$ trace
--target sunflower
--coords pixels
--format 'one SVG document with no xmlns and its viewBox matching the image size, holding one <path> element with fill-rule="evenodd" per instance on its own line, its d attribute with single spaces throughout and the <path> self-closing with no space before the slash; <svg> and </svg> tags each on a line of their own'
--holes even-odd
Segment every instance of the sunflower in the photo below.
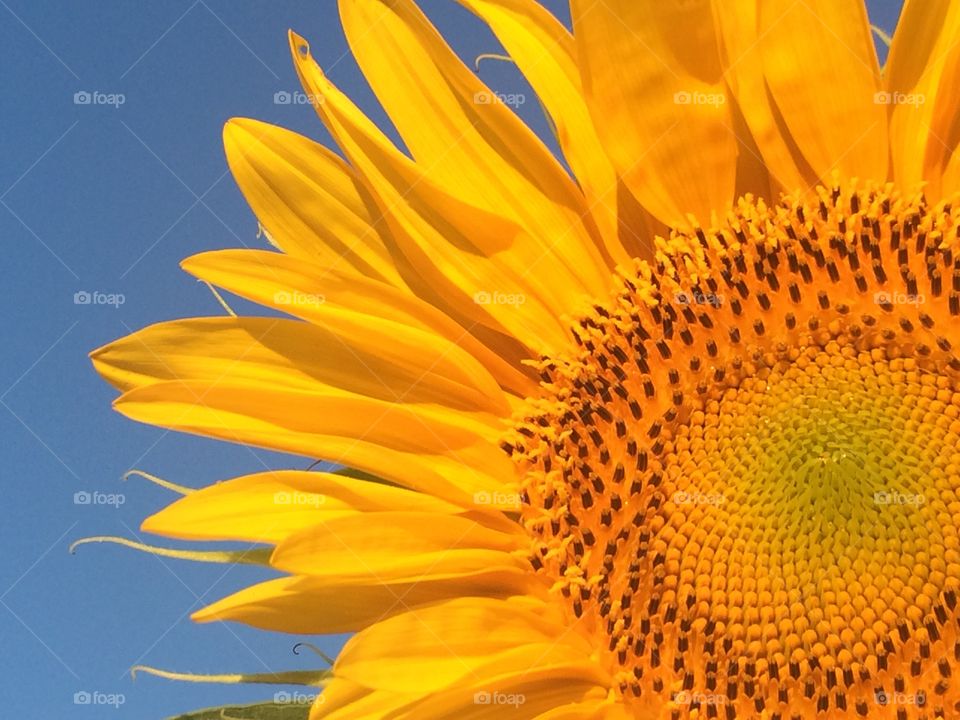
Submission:
<svg viewBox="0 0 960 720">
<path fill-rule="evenodd" d="M 180 540 L 253 542 L 267 547 L 249 554 L 166 551 L 203 560 L 262 562 L 284 575 L 242 590 L 195 613 L 198 621 L 228 620 L 297 635 L 355 632 L 322 679 L 310 718 L 538 718 L 543 720 L 727 718 L 923 718 L 959 716 L 960 529 L 960 202 L 960 4 L 946 0 L 908 1 L 881 71 L 863 1 L 572 0 L 573 33 L 533 0 L 459 0 L 490 26 L 549 114 L 566 167 L 454 53 L 411 0 L 339 0 L 342 22 L 352 51 L 409 153 L 399 149 L 317 68 L 305 39 L 291 33 L 291 51 L 305 91 L 344 157 L 292 132 L 249 119 L 230 120 L 223 133 L 229 167 L 275 249 L 204 252 L 182 263 L 188 274 L 287 317 L 207 317 L 156 324 L 93 352 L 96 369 L 121 392 L 115 408 L 136 421 L 323 460 L 345 471 L 264 471 L 188 492 L 143 523 L 144 530 Z"/>
</svg>

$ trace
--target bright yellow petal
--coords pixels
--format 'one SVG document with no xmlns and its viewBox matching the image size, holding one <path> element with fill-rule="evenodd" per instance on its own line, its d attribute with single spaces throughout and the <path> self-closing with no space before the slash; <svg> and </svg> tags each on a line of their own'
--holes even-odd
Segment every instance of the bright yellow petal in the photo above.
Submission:
<svg viewBox="0 0 960 720">
<path fill-rule="evenodd" d="M 431 293 L 439 296 L 443 305 L 463 317 L 536 348 L 533 354 L 570 345 L 567 325 L 558 317 L 582 309 L 585 288 L 573 271 L 554 259 L 553 252 L 560 238 L 533 238 L 512 221 L 460 201 L 439 188 L 428 175 L 397 150 L 342 92 L 338 91 L 323 75 L 310 56 L 304 39 L 291 35 L 292 49 L 301 79 L 308 92 L 324 98 L 317 111 L 354 165 L 372 188 L 403 252 L 420 275 L 417 294 L 429 299 Z"/>
<path fill-rule="evenodd" d="M 207 487 L 187 495 L 143 521 L 142 530 L 184 540 L 242 540 L 252 542 L 276 543 L 298 531 L 343 515 L 391 510 L 417 511 L 444 514 L 463 512 L 462 508 L 425 494 L 381 483 L 366 481 L 332 473 L 297 471 L 271 471 L 236 478 Z"/>
<path fill-rule="evenodd" d="M 834 169 L 845 176 L 884 182 L 888 174 L 887 107 L 875 99 L 881 89 L 880 74 L 873 39 L 863 0 L 763 0 L 758 3 L 758 47 L 769 92 L 790 134 L 818 178 L 827 180 Z"/>
<path fill-rule="evenodd" d="M 90 355 L 98 372 L 122 392 L 157 381 L 178 380 L 202 381 L 212 384 L 249 382 L 256 385 L 289 388 L 309 393 L 335 388 L 387 402 L 436 404 L 503 415 L 508 407 L 500 389 L 479 364 L 452 342 L 402 324 L 357 315 L 324 303 L 329 321 L 326 327 L 280 318 L 202 318 L 173 321 L 150 326 L 96 350 Z"/>
<path fill-rule="evenodd" d="M 783 123 L 778 110 L 770 97 L 764 76 L 763 61 L 760 50 L 758 20 L 759 4 L 754 0 L 744 0 L 732 3 L 727 0 L 713 0 L 715 18 L 722 34 L 725 76 L 774 184 L 772 192 L 787 192 L 812 186 L 818 178 L 803 157 Z"/>
<path fill-rule="evenodd" d="M 639 234 L 649 230 L 646 218 L 636 218 L 629 228 L 620 225 L 624 203 L 618 198 L 620 181 L 598 137 L 582 90 L 573 35 L 548 11 L 534 0 L 459 0 L 488 24 L 533 88 L 555 125 L 561 149 L 584 193 L 590 213 L 597 223 L 604 241 L 604 250 L 614 263 L 622 263 L 633 257 L 647 257 L 653 251 L 648 238 Z"/>
<path fill-rule="evenodd" d="M 404 284 L 389 253 L 384 225 L 372 216 L 373 201 L 343 160 L 311 140 L 282 128 L 252 120 L 237 118 L 226 124 L 223 135 L 227 160 L 236 181 L 248 202 L 272 240 L 287 253 L 312 260 L 332 269 L 353 270 L 354 275 L 375 278 L 402 288 Z"/>
<path fill-rule="evenodd" d="M 332 389 L 308 391 L 259 382 L 227 383 L 167 381 L 130 390 L 115 401 L 114 407 L 127 417 L 148 424 L 301 455 L 359 469 L 400 484 L 464 504 L 472 504 L 475 493 L 483 492 L 509 493 L 514 481 L 514 466 L 497 445 L 498 433 L 478 415 L 451 411 L 425 405 L 398 405 Z"/>
<path fill-rule="evenodd" d="M 463 368 L 494 406 L 498 403 L 498 383 L 525 397 L 536 387 L 534 380 L 481 342 L 443 312 L 405 290 L 397 289 L 382 282 L 323 268 L 310 262 L 276 253 L 254 250 L 225 250 L 202 253 L 186 259 L 181 266 L 188 272 L 212 284 L 251 300 L 299 317 L 332 332 L 356 352 L 382 357 L 402 351 L 408 337 L 415 347 L 437 347 L 436 360 L 445 365 L 444 357 Z M 422 368 L 430 368 L 435 361 L 421 357 Z M 493 376 L 477 365 L 478 360 Z M 365 363 L 367 358 L 358 358 L 356 362 Z"/>
<path fill-rule="evenodd" d="M 596 236 L 582 220 L 587 213 L 583 196 L 539 138 L 464 65 L 411 0 L 340 0 L 339 5 L 346 37 L 361 69 L 419 167 L 441 188 L 468 204 L 501 215 L 522 227 L 531 238 L 538 238 L 550 250 L 551 258 L 570 276 L 573 284 L 600 293 L 608 286 L 610 269 L 595 249 Z"/>
<path fill-rule="evenodd" d="M 952 192 L 957 186 L 949 181 L 946 188 L 941 188 L 941 176 L 945 173 L 952 152 L 957 148 L 960 106 L 957 90 L 960 74 L 960 4 L 946 0 L 926 0 L 922 2 L 907 2 L 896 30 L 886 68 L 886 99 L 891 114 L 890 129 L 894 177 L 904 190 L 915 190 L 923 180 L 927 182 L 930 195 L 936 200 L 944 192 Z"/>
<path fill-rule="evenodd" d="M 544 712 L 534 716 L 534 720 L 615 720 L 633 720 L 620 703 L 613 703 L 604 699 L 596 699 L 562 705 L 556 705 Z"/>
<path fill-rule="evenodd" d="M 605 717 L 603 699 L 608 690 L 598 684 L 604 680 L 596 670 L 591 677 L 592 664 L 588 658 L 562 648 L 531 645 L 497 655 L 488 665 L 475 669 L 469 678 L 446 689 L 434 692 L 394 715 L 398 720 L 418 720 L 425 717 L 434 720 L 490 720 L 494 718 L 513 718 L 517 720 L 544 718 L 571 720 L 600 720 Z"/>
<path fill-rule="evenodd" d="M 727 210 L 734 198 L 738 150 L 723 78 L 714 22 L 709 3 L 672 0 L 648 3 L 631 0 L 572 0 L 571 5 L 584 90 L 606 151 L 636 198 L 661 221 L 668 224 L 684 223 L 688 213 L 694 213 L 701 222 L 708 223 L 712 213 Z"/>
<path fill-rule="evenodd" d="M 299 634 L 320 634 L 354 632 L 399 613 L 442 600 L 460 597 L 476 597 L 505 598 L 530 592 L 534 580 L 528 572 L 518 569 L 500 569 L 464 577 L 442 578 L 423 577 L 410 582 L 385 583 L 377 580 L 364 584 L 359 583 L 345 584 L 328 577 L 293 576 L 273 580 L 246 588 L 194 613 L 192 619 L 199 622 L 234 621 L 268 630 Z"/>
<path fill-rule="evenodd" d="M 371 689 L 341 678 L 334 678 L 325 688 L 322 694 L 310 709 L 309 720 L 382 720 L 393 716 L 394 711 L 407 706 L 415 697 L 409 693 L 391 693 Z"/>
<path fill-rule="evenodd" d="M 274 566 L 287 572 L 326 578 L 354 584 L 416 581 L 421 579 L 463 577 L 501 569 L 525 569 L 529 567 L 523 559 L 510 554 L 518 550 L 523 541 L 518 535 L 482 525 L 473 517 L 407 512 L 377 513 L 375 520 L 361 515 L 340 516 L 291 536 L 278 545 L 270 561 Z"/>
<path fill-rule="evenodd" d="M 946 168 L 941 179 L 941 191 L 944 196 L 948 196 L 954 193 L 960 192 L 960 145 L 951 154 Z"/>
<path fill-rule="evenodd" d="M 424 607 L 398 615 L 369 627 L 349 640 L 339 655 L 333 669 L 335 675 L 373 688 L 396 692 L 432 693 L 467 677 L 473 679 L 476 670 L 498 658 L 509 663 L 509 653 L 530 645 L 539 646 L 542 666 L 550 665 L 577 640 L 577 635 L 564 633 L 565 628 L 547 611 L 549 607 L 539 602 L 504 601 L 484 598 L 461 598 Z M 588 647 L 583 641 L 579 646 L 584 653 L 581 662 L 590 655 Z M 535 672 L 537 665 L 528 665 L 525 670 Z M 527 660 L 534 660 L 537 653 L 528 653 Z M 434 717 L 431 713 L 420 717 Z"/>
<path fill-rule="evenodd" d="M 571 656 L 567 667 L 556 664 L 548 668 L 531 670 L 538 662 L 542 664 L 548 654 L 557 654 L 555 649 L 546 652 L 540 646 L 528 646 L 498 657 L 495 665 L 480 667 L 475 677 L 425 698 L 419 698 L 414 695 L 367 688 L 342 678 L 334 678 L 311 711 L 310 720 L 421 720 L 425 718 L 449 720 L 507 718 L 517 720 L 634 720 L 623 711 L 610 713 L 617 708 L 607 701 L 596 698 L 606 691 L 584 678 L 582 658 Z"/>
</svg>

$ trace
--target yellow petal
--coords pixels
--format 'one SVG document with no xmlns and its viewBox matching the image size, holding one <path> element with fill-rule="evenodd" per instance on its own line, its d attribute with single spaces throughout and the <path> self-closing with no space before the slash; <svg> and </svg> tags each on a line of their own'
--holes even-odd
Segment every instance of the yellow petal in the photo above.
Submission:
<svg viewBox="0 0 960 720">
<path fill-rule="evenodd" d="M 809 187 L 816 183 L 817 177 L 803 157 L 783 123 L 778 110 L 771 98 L 765 81 L 763 63 L 760 49 L 758 20 L 759 4 L 754 0 L 742 0 L 732 3 L 727 0 L 714 0 L 714 14 L 723 39 L 724 73 L 764 163 L 774 183 L 770 194 Z"/>
<path fill-rule="evenodd" d="M 874 44 L 863 0 L 763 0 L 758 3 L 758 45 L 769 92 L 790 134 L 818 178 L 825 179 L 836 169 L 843 176 L 883 181 L 888 177 L 887 106 L 876 101 L 876 95 L 881 89 L 879 68 Z"/>
<path fill-rule="evenodd" d="M 952 153 L 949 160 L 940 182 L 942 195 L 949 196 L 960 191 L 960 145 Z"/>
<path fill-rule="evenodd" d="M 535 720 L 614 720 L 631 720 L 630 716 L 620 703 L 614 703 L 601 699 L 597 699 L 557 706 L 535 716 Z"/>
<path fill-rule="evenodd" d="M 942 192 L 952 192 L 957 186 L 948 182 L 946 189 L 942 187 L 941 176 L 945 173 L 952 152 L 957 148 L 960 106 L 957 89 L 960 78 L 960 4 L 944 0 L 906 3 L 892 43 L 889 60 L 885 68 L 886 90 L 884 100 L 890 105 L 890 130 L 894 177 L 905 190 L 913 191 L 925 180 L 928 184 L 928 195 L 937 200 Z"/>
<path fill-rule="evenodd" d="M 523 560 L 510 554 L 520 547 L 522 540 L 514 533 L 507 533 L 481 524 L 471 517 L 408 512 L 384 512 L 372 519 L 362 515 L 343 516 L 304 530 L 286 539 L 277 546 L 270 562 L 285 572 L 333 579 L 338 582 L 351 584 L 416 581 L 422 579 L 464 577 L 493 570 L 530 567 Z"/>
<path fill-rule="evenodd" d="M 414 611 L 396 615 L 364 630 L 349 640 L 339 655 L 334 666 L 335 675 L 373 688 L 396 692 L 416 690 L 420 694 L 432 693 L 466 677 L 473 679 L 476 670 L 497 658 L 508 663 L 510 652 L 530 645 L 539 646 L 542 665 L 548 665 L 571 646 L 565 640 L 575 641 L 576 635 L 564 633 L 564 626 L 546 617 L 548 606 L 541 603 L 506 601 L 483 598 L 461 598 L 419 608 Z M 584 655 L 580 657 L 581 663 L 589 654 L 588 646 L 583 642 Z M 532 674 L 537 667 L 528 665 L 525 669 Z M 531 661 L 537 653 L 531 651 L 526 658 Z M 462 699 L 472 701 L 472 694 Z M 434 717 L 432 713 L 419 717 Z"/>
<path fill-rule="evenodd" d="M 429 403 L 504 415 L 507 407 L 501 390 L 479 364 L 453 343 L 440 339 L 434 334 L 392 322 L 357 315 L 332 306 L 326 310 L 330 323 L 325 327 L 279 318 L 202 318 L 172 321 L 150 326 L 90 353 L 95 367 L 105 379 L 124 391 L 156 381 L 187 379 L 212 383 L 245 381 L 312 392 L 332 387 L 389 402 Z"/>
<path fill-rule="evenodd" d="M 454 685 L 427 698 L 419 698 L 412 694 L 391 692 L 367 688 L 343 678 L 334 678 L 326 688 L 318 703 L 311 709 L 310 720 L 419 720 L 423 718 L 437 718 L 486 720 L 503 717 L 519 720 L 633 720 L 620 707 L 598 697 L 606 694 L 606 690 L 582 678 L 583 659 L 572 656 L 566 670 L 572 677 L 563 677 L 559 666 L 529 671 L 532 667 L 545 659 L 544 652 L 539 646 L 528 646 L 509 653 L 508 657 L 498 656 L 495 665 L 481 668 L 476 679 Z M 514 674 L 504 677 L 503 664 Z M 574 697 L 578 702 L 568 703 Z"/>
<path fill-rule="evenodd" d="M 725 211 L 734 199 L 738 150 L 727 99 L 710 3 L 704 0 L 663 0 L 653 3 L 630 0 L 572 0 L 571 5 L 583 85 L 594 121 L 607 153 L 633 193 L 648 210 L 666 224 L 684 223 L 688 213 L 694 213 L 702 223 L 709 223 L 712 211 Z"/>
<path fill-rule="evenodd" d="M 470 506 L 476 493 L 493 492 L 492 498 L 509 497 L 515 473 L 511 460 L 497 447 L 498 432 L 480 415 L 425 405 L 400 405 L 331 389 L 309 391 L 284 387 L 274 383 L 249 381 L 242 384 L 204 381 L 166 381 L 132 389 L 114 401 L 115 408 L 129 418 L 148 424 L 306 456 L 358 469 L 414 489 L 425 491 Z"/>
<path fill-rule="evenodd" d="M 206 487 L 187 495 L 146 519 L 141 527 L 145 531 L 185 540 L 242 540 L 252 542 L 276 543 L 300 530 L 335 517 L 363 512 L 394 510 L 429 512 L 438 514 L 463 512 L 462 508 L 425 494 L 375 482 L 361 480 L 331 473 L 296 471 L 271 471 L 236 478 Z"/>
<path fill-rule="evenodd" d="M 533 238 L 512 221 L 463 202 L 438 187 L 426 171 L 422 171 L 396 149 L 350 100 L 327 80 L 310 57 L 308 47 L 303 39 L 291 34 L 291 43 L 300 78 L 308 92 L 325 99 L 316 109 L 342 149 L 371 188 L 403 252 L 419 274 L 418 295 L 429 299 L 431 293 L 439 297 L 439 304 L 494 331 L 501 332 L 534 349 L 532 355 L 569 345 L 567 326 L 559 317 L 583 307 L 585 286 L 554 258 L 553 252 L 562 238 Z"/>
<path fill-rule="evenodd" d="M 533 132 L 466 67 L 411 0 L 340 0 L 339 7 L 346 37 L 361 69 L 418 165 L 426 171 L 438 186 L 466 203 L 509 218 L 543 243 L 540 254 L 547 250 L 575 287 L 583 287 L 592 292 L 602 292 L 608 285 L 610 270 L 594 248 L 595 240 L 582 218 L 588 213 L 582 196 L 559 164 Z"/>
<path fill-rule="evenodd" d="M 458 0 L 487 23 L 533 88 L 554 123 L 562 151 L 584 193 L 590 213 L 595 220 L 603 238 L 603 249 L 612 263 L 623 263 L 633 257 L 647 257 L 651 254 L 649 219 L 645 217 L 632 218 L 628 228 L 619 222 L 626 214 L 625 202 L 620 197 L 620 181 L 598 137 L 582 90 L 573 37 L 559 21 L 540 4 L 531 0 Z"/>
<path fill-rule="evenodd" d="M 363 355 L 371 354 L 378 358 L 401 352 L 405 337 L 416 347 L 436 347 L 439 354 L 432 359 L 422 357 L 418 362 L 423 369 L 431 368 L 435 362 L 457 364 L 488 399 L 487 407 L 505 409 L 497 384 L 513 389 L 518 395 L 526 396 L 535 388 L 536 382 L 477 339 L 446 314 L 409 292 L 378 281 L 321 267 L 310 262 L 276 253 L 256 250 L 223 250 L 198 254 L 183 261 L 182 266 L 186 271 L 205 281 L 251 300 L 297 316 L 332 332 L 353 350 Z"/>
<path fill-rule="evenodd" d="M 373 201 L 346 164 L 329 150 L 298 134 L 261 122 L 238 118 L 226 124 L 223 135 L 227 160 L 236 181 L 248 202 L 273 241 L 287 253 L 315 261 L 327 267 L 353 271 L 354 275 L 375 278 L 399 287 L 405 286 L 388 251 L 389 241 L 385 238 L 383 225 L 370 215 Z"/>
<path fill-rule="evenodd" d="M 341 678 L 334 678 L 325 688 L 322 694 L 310 709 L 309 720 L 383 720 L 392 716 L 394 711 L 407 705 L 414 699 L 411 693 L 392 693 L 370 689 Z"/>
<path fill-rule="evenodd" d="M 441 600 L 462 597 L 479 597 L 504 598 L 529 592 L 533 577 L 521 569 L 500 569 L 465 577 L 439 578 L 426 577 L 409 582 L 384 583 L 378 580 L 365 584 L 345 584 L 328 577 L 295 576 L 276 579 L 246 588 L 194 613 L 192 619 L 199 622 L 236 621 L 262 629 L 297 634 L 320 634 L 354 632 L 399 613 Z"/>
<path fill-rule="evenodd" d="M 559 648 L 531 645 L 496 655 L 490 663 L 474 670 L 470 677 L 448 688 L 433 693 L 395 713 L 397 720 L 418 720 L 422 718 L 441 720 L 488 720 L 492 718 L 513 718 L 517 720 L 531 720 L 545 718 L 572 720 L 598 720 L 605 718 L 603 700 L 608 690 L 600 685 L 599 673 L 591 673 L 593 664 L 588 657 Z M 651 714 L 638 717 L 658 717 Z"/>
</svg>

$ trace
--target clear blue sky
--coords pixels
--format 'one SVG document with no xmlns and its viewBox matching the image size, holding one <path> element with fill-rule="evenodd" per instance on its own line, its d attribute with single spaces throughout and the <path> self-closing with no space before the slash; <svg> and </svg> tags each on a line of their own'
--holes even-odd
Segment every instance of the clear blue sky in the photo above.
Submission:
<svg viewBox="0 0 960 720">
<path fill-rule="evenodd" d="M 115 546 L 84 546 L 73 557 L 66 551 L 71 540 L 102 533 L 136 537 L 140 520 L 173 499 L 169 493 L 142 481 L 121 482 L 122 473 L 135 467 L 193 487 L 270 467 L 306 467 L 307 461 L 172 433 L 126 421 L 109 408 L 115 393 L 97 378 L 85 356 L 91 349 L 150 323 L 180 317 L 223 314 L 210 292 L 177 269 L 181 258 L 206 249 L 262 245 L 254 219 L 227 173 L 219 136 L 225 119 L 245 115 L 287 126 L 328 144 L 329 138 L 307 105 L 275 105 L 274 93 L 298 89 L 288 53 L 285 31 L 291 27 L 308 38 L 318 63 L 385 128 L 385 119 L 346 50 L 334 0 L 267 2 L 260 0 L 171 0 L 133 5 L 127 1 L 0 0 L 1 94 L 0 232 L 10 260 L 3 287 L 4 329 L 0 352 L 0 412 L 2 492 L 0 496 L 0 705 L 6 718 L 158 719 L 203 706 L 270 698 L 275 688 L 177 684 L 143 675 L 132 683 L 127 669 L 138 663 L 191 672 L 260 672 L 309 667 L 313 658 L 290 652 L 297 638 L 258 632 L 234 625 L 195 625 L 187 619 L 192 610 L 265 576 L 252 570 L 163 560 Z M 489 32 L 451 0 L 427 0 L 421 4 L 464 58 L 501 50 Z M 480 74 L 496 91 L 532 95 L 517 71 L 505 63 L 487 63 Z M 120 708 L 74 705 L 75 692 L 123 693 Z M 123 493 L 123 505 L 77 505 L 77 492 Z M 121 306 L 74 304 L 75 292 L 123 294 Z M 122 106 L 74 104 L 77 92 L 123 94 Z M 892 30 L 899 2 L 871 2 L 875 23 Z M 536 103 L 529 102 L 518 110 L 542 135 L 546 130 Z M 344 638 L 328 638 L 318 643 L 334 653 Z M 565 0 L 547 3 L 566 20 Z M 237 311 L 264 312 L 232 300 Z"/>
</svg>

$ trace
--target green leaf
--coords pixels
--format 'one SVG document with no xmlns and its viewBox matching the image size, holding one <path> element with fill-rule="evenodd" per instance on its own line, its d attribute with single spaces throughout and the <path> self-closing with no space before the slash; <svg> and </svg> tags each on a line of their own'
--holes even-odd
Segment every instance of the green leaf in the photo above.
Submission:
<svg viewBox="0 0 960 720">
<path fill-rule="evenodd" d="M 307 720 L 311 703 L 274 703 L 270 702 L 239 706 L 225 706 L 200 710 L 170 718 L 168 720 Z"/>
</svg>

